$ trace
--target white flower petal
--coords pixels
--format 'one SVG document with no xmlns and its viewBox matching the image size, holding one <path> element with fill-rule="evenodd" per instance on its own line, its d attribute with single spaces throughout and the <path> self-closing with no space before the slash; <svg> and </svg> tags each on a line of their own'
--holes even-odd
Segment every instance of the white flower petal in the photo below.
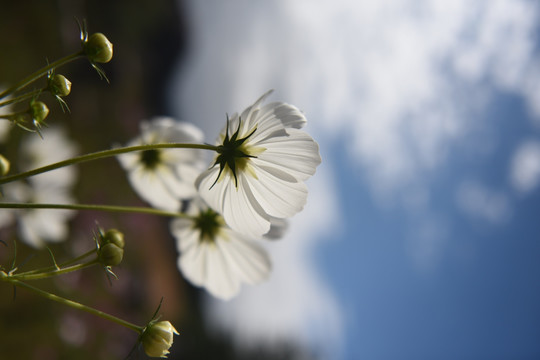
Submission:
<svg viewBox="0 0 540 360">
<path fill-rule="evenodd" d="M 170 171 L 167 175 L 168 169 L 163 169 L 160 171 L 149 171 L 140 165 L 137 169 L 132 169 L 128 178 L 130 183 L 138 195 L 154 207 L 171 211 L 177 211 L 180 206 L 180 199 L 177 197 L 172 195 L 167 184 L 167 177 L 170 176 Z"/>
<path fill-rule="evenodd" d="M 257 284 L 267 279 L 271 270 L 271 261 L 265 249 L 254 241 L 245 239 L 244 238 L 229 232 L 231 234 L 228 236 L 231 240 L 225 244 L 225 241 L 220 247 L 226 255 L 232 266 L 234 266 L 242 281 L 252 285 Z"/>
<path fill-rule="evenodd" d="M 269 256 L 261 245 L 224 225 L 218 225 L 223 220 L 218 220 L 214 238 L 210 239 L 206 238 L 201 239 L 201 230 L 196 226 L 197 222 L 190 218 L 174 220 L 171 224 L 171 231 L 177 241 L 177 246 L 180 252 L 178 263 L 179 268 L 186 278 L 195 285 L 203 287 L 216 297 L 226 300 L 236 295 L 240 291 L 241 283 L 256 284 L 268 278 L 271 268 Z M 199 209 L 188 212 L 196 217 L 211 211 L 197 198 L 193 203 Z M 220 219 L 219 215 L 214 213 Z"/>
<path fill-rule="evenodd" d="M 226 258 L 223 250 L 223 246 L 228 246 L 218 239 L 215 244 L 206 244 L 205 247 L 207 251 L 207 277 L 205 286 L 208 291 L 213 295 L 226 301 L 239 293 L 241 284 L 241 277 L 231 265 L 230 261 Z"/>
<path fill-rule="evenodd" d="M 261 206 L 265 213 L 273 217 L 282 218 L 291 217 L 301 210 L 305 204 L 307 199 L 307 188 L 303 182 L 299 182 L 292 176 L 287 173 L 276 168 L 258 166 L 254 167 L 257 178 L 249 178 L 249 186 L 257 202 Z M 269 231 L 269 226 L 268 228 L 265 232 Z"/>
<path fill-rule="evenodd" d="M 307 179 L 315 173 L 317 167 L 321 162 L 318 145 L 307 133 L 294 129 L 290 129 L 291 134 L 287 137 L 277 137 L 268 139 L 259 145 L 267 149 L 251 161 L 255 163 L 266 166 L 274 166 L 294 176 L 298 179 L 303 180 Z"/>
<path fill-rule="evenodd" d="M 261 107 L 261 103 L 271 92 L 267 92 L 252 105 L 244 110 L 241 115 L 234 114 L 228 124 L 228 137 L 222 132 L 218 145 L 224 149 L 215 159 L 220 162 L 199 176 L 196 185 L 202 198 L 214 209 L 222 214 L 226 222 L 232 229 L 252 237 L 259 237 L 268 232 L 270 228 L 270 219 L 291 217 L 303 208 L 307 197 L 307 188 L 303 182 L 315 173 L 316 168 L 321 162 L 318 145 L 311 136 L 300 130 L 307 123 L 304 115 L 294 106 L 281 102 L 270 103 Z M 228 165 L 234 163 L 235 175 Z M 219 181 L 215 182 L 220 171 L 222 171 Z"/>
<path fill-rule="evenodd" d="M 179 208 L 181 200 L 192 198 L 196 193 L 194 182 L 198 175 L 202 171 L 204 155 L 200 149 L 159 149 L 157 158 L 159 162 L 150 166 L 143 162 L 142 152 L 131 154 L 118 155 L 119 161 L 128 174 L 129 181 L 139 196 L 153 206 L 162 209 L 175 211 Z M 128 146 L 144 144 L 167 143 L 202 143 L 203 133 L 195 126 L 185 122 L 178 122 L 171 118 L 165 117 L 157 117 L 153 121 L 141 123 L 141 136 L 129 142 Z"/>
</svg>

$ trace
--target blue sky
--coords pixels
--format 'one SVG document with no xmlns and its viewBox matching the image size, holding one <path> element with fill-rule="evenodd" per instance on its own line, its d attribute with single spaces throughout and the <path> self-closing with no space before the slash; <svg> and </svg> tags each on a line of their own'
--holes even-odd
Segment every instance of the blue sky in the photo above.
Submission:
<svg viewBox="0 0 540 360">
<path fill-rule="evenodd" d="M 192 46 L 171 81 L 171 99 L 177 117 L 197 123 L 204 129 L 211 143 L 224 124 L 225 114 L 243 110 L 269 88 L 276 89 L 271 99 L 285 101 L 300 107 L 309 119 L 307 130 L 319 141 L 323 162 L 315 177 L 309 180 L 310 194 L 305 211 L 292 219 L 289 234 L 278 243 L 268 244 L 275 266 L 269 283 L 244 289 L 238 298 L 226 303 L 208 299 L 209 323 L 232 334 L 240 347 L 285 337 L 320 351 L 329 359 L 477 359 L 536 358 L 540 356 L 540 282 L 540 222 L 538 216 L 540 193 L 540 57 L 539 47 L 540 3 L 523 0 L 430 1 L 426 0 L 365 1 L 233 1 L 186 2 Z"/>
</svg>

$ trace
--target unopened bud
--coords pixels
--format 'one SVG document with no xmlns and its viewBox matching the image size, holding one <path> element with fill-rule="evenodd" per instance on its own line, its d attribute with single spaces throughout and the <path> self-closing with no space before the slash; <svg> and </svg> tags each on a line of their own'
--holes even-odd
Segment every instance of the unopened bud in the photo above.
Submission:
<svg viewBox="0 0 540 360">
<path fill-rule="evenodd" d="M 93 33 L 83 44 L 83 49 L 85 54 L 91 62 L 103 63 L 107 63 L 112 59 L 113 53 L 113 45 L 107 38 L 104 34 L 100 33 Z"/>
<path fill-rule="evenodd" d="M 151 357 L 157 357 L 166 358 L 169 353 L 169 350 L 173 343 L 173 334 L 179 334 L 169 321 L 162 321 L 155 323 L 150 323 L 141 336 L 141 342 L 147 355 Z"/>
<path fill-rule="evenodd" d="M 7 174 L 9 172 L 10 168 L 10 162 L 4 156 L 0 154 L 0 175 L 3 176 Z"/>
<path fill-rule="evenodd" d="M 48 88 L 50 92 L 54 95 L 61 96 L 66 96 L 70 94 L 71 88 L 72 83 L 64 76 L 60 74 L 54 74 L 49 80 L 49 84 Z"/>
<path fill-rule="evenodd" d="M 32 103 L 31 101 L 29 112 L 33 120 L 37 122 L 38 123 L 42 123 L 44 119 L 48 116 L 49 112 L 49 110 L 45 103 L 44 103 L 40 101 L 33 101 Z"/>
<path fill-rule="evenodd" d="M 99 262 L 105 266 L 114 266 L 120 264 L 123 258 L 124 250 L 115 244 L 113 243 L 106 243 L 98 249 L 98 258 Z"/>
<path fill-rule="evenodd" d="M 104 234 L 102 239 L 104 244 L 109 243 L 115 244 L 117 246 L 122 249 L 123 249 L 125 245 L 124 234 L 118 230 L 116 229 L 110 229 Z"/>
</svg>

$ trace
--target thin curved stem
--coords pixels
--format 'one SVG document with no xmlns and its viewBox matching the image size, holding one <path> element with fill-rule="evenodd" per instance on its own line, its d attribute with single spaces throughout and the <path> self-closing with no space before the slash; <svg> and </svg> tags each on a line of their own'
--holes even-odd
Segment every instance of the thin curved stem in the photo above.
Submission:
<svg viewBox="0 0 540 360">
<path fill-rule="evenodd" d="M 0 107 L 20 102 L 33 97 L 41 93 L 45 89 L 37 89 L 21 95 L 15 98 L 10 99 L 3 102 L 0 102 Z"/>
<path fill-rule="evenodd" d="M 58 60 L 36 71 L 6 90 L 0 93 L 0 99 L 4 98 L 4 97 L 21 89 L 43 76 L 49 71 L 56 68 L 68 63 L 80 57 L 84 56 L 84 51 L 79 51 Z"/>
<path fill-rule="evenodd" d="M 51 271 L 59 268 L 63 268 L 71 265 L 91 255 L 96 253 L 96 249 L 95 248 L 85 253 L 70 260 L 64 262 L 56 266 L 51 266 L 39 269 L 37 269 L 26 271 L 22 273 L 19 273 L 16 275 L 27 274 L 25 275 L 32 274 Z"/>
<path fill-rule="evenodd" d="M 201 144 L 175 143 L 164 143 L 160 144 L 150 144 L 116 148 L 115 149 L 105 150 L 83 155 L 62 161 L 39 168 L 13 175 L 0 178 L 0 185 L 32 176 L 59 168 L 93 160 L 110 157 L 130 152 L 169 148 L 182 148 L 199 149 L 217 151 L 218 147 L 213 145 Z"/>
<path fill-rule="evenodd" d="M 8 276 L 9 277 L 0 277 L 0 280 L 5 280 L 11 283 L 16 286 L 23 287 L 32 291 L 46 298 L 85 312 L 98 316 L 102 318 L 116 323 L 132 330 L 140 334 L 144 331 L 144 327 L 136 325 L 101 311 L 82 304 L 53 294 L 42 290 L 30 285 L 20 281 L 12 278 Z"/>
<path fill-rule="evenodd" d="M 14 279 L 26 281 L 31 280 L 37 280 L 46 278 L 65 274 L 71 272 L 80 270 L 94 265 L 99 263 L 98 259 L 94 259 L 86 263 L 79 264 L 50 271 L 25 273 L 21 273 L 9 275 Z"/>
<path fill-rule="evenodd" d="M 58 204 L 36 203 L 0 203 L 0 208 L 21 209 L 57 209 L 80 210 L 89 210 L 109 212 L 136 213 L 173 217 L 191 217 L 185 213 L 168 211 L 153 208 L 145 207 L 120 206 L 108 205 L 80 204 Z"/>
</svg>

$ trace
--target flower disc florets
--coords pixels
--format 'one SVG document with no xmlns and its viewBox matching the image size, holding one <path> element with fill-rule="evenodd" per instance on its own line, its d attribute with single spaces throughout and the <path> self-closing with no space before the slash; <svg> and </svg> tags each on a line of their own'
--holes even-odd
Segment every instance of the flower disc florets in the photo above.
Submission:
<svg viewBox="0 0 540 360">
<path fill-rule="evenodd" d="M 151 170 L 155 169 L 160 163 L 161 159 L 161 154 L 160 150 L 154 149 L 150 149 L 152 150 L 146 150 L 141 152 L 140 161 L 141 163 L 146 169 Z"/>
<path fill-rule="evenodd" d="M 194 218 L 193 228 L 198 230 L 200 233 L 200 241 L 210 242 L 213 243 L 221 227 L 224 226 L 224 222 L 221 216 L 217 213 L 211 209 L 206 209 L 205 211 L 201 211 L 198 216 Z"/>
</svg>

